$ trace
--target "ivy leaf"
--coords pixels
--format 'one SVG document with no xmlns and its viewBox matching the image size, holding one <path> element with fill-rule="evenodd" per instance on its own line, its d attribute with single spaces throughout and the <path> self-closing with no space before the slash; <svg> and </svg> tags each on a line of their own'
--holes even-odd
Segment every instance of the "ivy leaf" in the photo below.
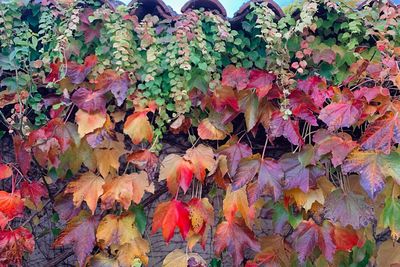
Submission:
<svg viewBox="0 0 400 267">
<path fill-rule="evenodd" d="M 179 249 L 175 249 L 175 250 L 171 252 L 167 255 L 163 261 L 163 267 L 186 267 L 190 266 L 203 267 L 207 266 L 207 264 L 204 260 L 199 254 L 195 253 L 186 253 Z"/>
<path fill-rule="evenodd" d="M 36 181 L 33 181 L 30 183 L 26 181 L 22 181 L 20 187 L 21 196 L 24 198 L 30 199 L 36 207 L 38 207 L 41 201 L 42 196 L 43 197 L 47 197 L 48 196 L 48 192 L 44 185 L 40 182 Z"/>
<path fill-rule="evenodd" d="M 13 175 L 12 170 L 8 165 L 4 164 L 0 164 L 0 180 L 1 180 L 11 177 Z"/>
<path fill-rule="evenodd" d="M 23 257 L 25 253 L 32 253 L 34 250 L 35 243 L 33 235 L 29 231 L 27 228 L 19 227 L 13 230 L 0 230 L 0 265 L 5 266 L 22 266 Z"/>
<path fill-rule="evenodd" d="M 50 73 L 46 76 L 45 81 L 46 83 L 55 82 L 59 80 L 60 78 L 60 69 L 61 65 L 62 65 L 60 61 L 56 61 L 55 63 L 50 63 Z"/>
<path fill-rule="evenodd" d="M 177 200 L 171 200 L 171 201 L 159 203 L 156 208 L 154 213 L 153 222 L 152 233 L 154 234 L 157 230 L 161 228 L 164 239 L 168 244 L 174 234 L 175 227 L 178 227 L 180 231 L 182 238 L 185 239 L 190 229 L 191 222 L 189 215 L 189 210 L 187 204 Z"/>
<path fill-rule="evenodd" d="M 246 225 L 251 229 L 253 221 L 255 215 L 254 212 L 254 208 L 250 207 L 247 196 L 245 186 L 235 191 L 232 190 L 231 185 L 227 189 L 226 195 L 223 201 L 223 213 L 225 218 L 229 223 L 233 222 L 237 215 L 237 212 L 239 212 L 241 216 L 245 221 Z"/>
<path fill-rule="evenodd" d="M 241 143 L 234 143 L 236 144 L 228 145 L 221 147 L 222 150 L 218 153 L 227 157 L 227 161 L 229 172 L 230 177 L 234 177 L 236 173 L 240 161 L 244 158 L 246 158 L 252 155 L 252 150 L 247 144 Z"/>
<path fill-rule="evenodd" d="M 232 190 L 235 191 L 241 188 L 254 178 L 257 173 L 258 173 L 260 166 L 260 162 L 261 156 L 260 154 L 256 154 L 251 156 L 247 158 L 242 159 L 239 163 L 239 165 L 236 173 L 233 179 Z"/>
<path fill-rule="evenodd" d="M 349 252 L 356 246 L 359 248 L 363 247 L 364 241 L 354 229 L 350 227 L 344 227 L 334 226 L 332 230 L 332 235 L 336 248 L 336 250 L 340 250 Z"/>
<path fill-rule="evenodd" d="M 309 221 L 303 221 L 295 230 L 292 236 L 294 249 L 297 251 L 300 262 L 304 263 L 307 257 L 311 255 L 315 247 L 318 247 L 322 252 L 325 257 L 329 262 L 333 262 L 333 256 L 336 250 L 335 244 L 333 242 L 331 234 L 332 227 L 326 222 L 321 226 L 318 226 L 315 222 L 310 219 Z"/>
<path fill-rule="evenodd" d="M 18 135 L 14 135 L 13 138 L 14 149 L 15 159 L 19 166 L 23 174 L 26 175 L 28 172 L 30 168 L 30 164 L 32 160 L 32 154 L 28 152 L 26 148 L 26 144 L 22 138 L 22 137 Z"/>
<path fill-rule="evenodd" d="M 246 248 L 250 248 L 255 251 L 260 251 L 260 246 L 254 234 L 246 225 L 243 220 L 235 219 L 229 222 L 225 221 L 218 225 L 215 234 L 214 247 L 216 255 L 220 255 L 223 250 L 227 249 L 228 253 L 233 257 L 233 266 L 239 266 L 243 260 L 244 255 L 244 251 Z"/>
<path fill-rule="evenodd" d="M 343 127 L 349 127 L 356 124 L 362 113 L 362 109 L 363 105 L 361 101 L 357 100 L 351 100 L 344 102 L 332 103 L 323 108 L 320 113 L 319 118 L 321 120 L 328 125 L 330 131 L 336 130 Z"/>
<path fill-rule="evenodd" d="M 325 218 L 329 219 L 333 221 L 338 222 L 343 226 L 350 225 L 356 229 L 359 229 L 366 226 L 374 221 L 375 215 L 373 208 L 366 203 L 363 196 L 355 194 L 351 192 L 344 192 L 340 189 L 337 189 L 329 194 L 325 202 L 324 206 L 324 210 Z"/>
<path fill-rule="evenodd" d="M 169 190 L 172 195 L 175 195 L 180 186 L 186 194 L 186 192 L 190 186 L 195 171 L 191 163 L 180 156 L 175 154 L 170 154 L 162 161 L 160 169 L 159 180 L 167 180 L 167 185 Z"/>
<path fill-rule="evenodd" d="M 235 88 L 238 90 L 242 90 L 246 88 L 249 82 L 249 75 L 248 71 L 244 68 L 237 68 L 233 65 L 229 65 L 223 70 L 222 75 L 222 84 L 223 86 L 227 86 Z"/>
<path fill-rule="evenodd" d="M 273 267 L 282 266 L 290 266 L 291 256 L 292 250 L 285 240 L 279 235 L 274 235 L 270 236 L 264 237 L 260 239 L 261 245 L 261 251 L 256 254 L 253 261 L 247 261 L 245 267 L 253 267 L 269 266 Z"/>
<path fill-rule="evenodd" d="M 103 91 L 95 91 L 87 89 L 87 88 L 82 87 L 80 88 L 74 92 L 71 98 L 72 102 L 80 109 L 81 109 L 89 113 L 94 113 L 98 111 L 104 113 L 105 113 L 106 109 L 106 103 L 107 101 Z"/>
<path fill-rule="evenodd" d="M 232 87 L 224 86 L 220 86 L 216 88 L 215 89 L 211 98 L 211 102 L 216 112 L 223 112 L 226 107 L 230 107 L 235 111 L 239 111 L 239 108 L 238 97 L 236 93 L 233 89 Z"/>
<path fill-rule="evenodd" d="M 273 82 L 275 81 L 276 77 L 273 73 L 267 72 L 268 71 L 254 69 L 250 71 L 249 76 L 249 82 L 247 86 L 247 89 L 255 89 L 259 100 L 260 100 L 264 97 L 269 93 L 273 86 Z"/>
<path fill-rule="evenodd" d="M 102 209 L 104 210 L 112 208 L 114 206 L 115 202 L 119 202 L 126 211 L 130 206 L 132 201 L 137 204 L 139 204 L 146 190 L 148 192 L 154 193 L 154 187 L 153 183 L 150 183 L 146 172 L 142 171 L 140 173 L 136 173 L 128 174 L 111 178 L 107 178 L 104 185 L 103 184 L 104 193 L 101 197 L 102 205 Z"/>
<path fill-rule="evenodd" d="M 270 139 L 271 138 L 276 138 L 282 136 L 288 139 L 288 141 L 295 145 L 302 146 L 304 143 L 303 139 L 300 134 L 299 129 L 299 122 L 291 119 L 290 118 L 286 120 L 283 117 L 283 113 L 282 115 L 280 111 L 276 111 L 272 114 L 272 118 L 270 123 L 270 127 L 268 130 Z"/>
<path fill-rule="evenodd" d="M 89 113 L 81 109 L 79 109 L 76 114 L 75 120 L 78 125 L 78 132 L 80 137 L 82 138 L 87 134 L 94 132 L 97 129 L 102 128 L 105 123 L 107 118 L 105 113 L 99 112 L 93 113 Z"/>
<path fill-rule="evenodd" d="M 229 127 L 225 127 L 221 129 L 214 124 L 209 118 L 205 118 L 207 119 L 202 120 L 198 126 L 198 133 L 199 137 L 203 140 L 221 140 L 225 139 L 227 135 L 230 131 Z"/>
<path fill-rule="evenodd" d="M 85 57 L 84 64 L 79 64 L 75 62 L 68 62 L 66 69 L 66 74 L 70 79 L 73 84 L 79 84 L 83 82 L 88 74 L 90 73 L 92 69 L 97 63 L 97 57 L 94 55 L 90 55 L 90 56 Z"/>
<path fill-rule="evenodd" d="M 114 173 L 119 170 L 120 165 L 119 158 L 126 152 L 120 144 L 117 145 L 112 146 L 111 144 L 110 149 L 103 149 L 99 148 L 94 150 L 94 155 L 96 159 L 97 167 L 98 170 L 103 177 L 103 178 L 107 177 L 109 173 Z"/>
<path fill-rule="evenodd" d="M 393 144 L 400 143 L 400 120 L 397 114 L 396 115 L 390 112 L 385 114 L 385 115 L 369 125 L 360 139 L 361 147 L 366 150 L 373 150 L 382 152 L 386 154 L 390 154 L 390 151 Z"/>
<path fill-rule="evenodd" d="M 298 85 L 297 83 L 298 88 L 304 92 L 312 98 L 316 106 L 320 108 L 322 107 L 326 99 L 331 98 L 333 95 L 333 91 L 332 89 L 327 87 L 327 85 L 326 80 L 320 77 L 316 76 L 313 76 L 309 77 L 305 80 L 298 81 Z"/>
<path fill-rule="evenodd" d="M 23 213 L 24 207 L 24 202 L 21 198 L 19 194 L 20 193 L 9 193 L 4 191 L 0 191 L 0 228 L 3 229 L 7 224 L 10 221 L 17 217 L 21 217 Z"/>
<path fill-rule="evenodd" d="M 125 100 L 126 99 L 129 85 L 129 78 L 127 73 L 119 74 L 116 72 L 112 70 L 106 70 L 97 78 L 96 89 L 96 90 L 109 91 L 113 94 L 117 101 L 117 106 L 121 106 Z"/>
<path fill-rule="evenodd" d="M 400 202 L 397 198 L 387 197 L 385 201 L 385 205 L 380 217 L 380 222 L 385 228 L 388 227 L 391 231 L 391 235 L 393 239 L 394 240 L 398 240 L 400 237 L 400 218 L 398 215 L 400 211 Z"/>
<path fill-rule="evenodd" d="M 202 144 L 201 144 L 193 148 L 191 148 L 186 151 L 186 153 L 183 158 L 192 163 L 194 176 L 201 182 L 203 183 L 206 175 L 206 170 L 211 171 L 214 166 L 216 163 L 216 159 L 215 161 L 213 149 Z"/>
<path fill-rule="evenodd" d="M 318 126 L 317 120 L 314 114 L 315 113 L 319 113 L 319 109 L 315 104 L 313 99 L 309 96 L 303 92 L 299 90 L 295 90 L 290 93 L 289 98 L 290 108 L 294 116 L 295 116 L 306 121 L 310 124 L 314 126 Z"/>
<path fill-rule="evenodd" d="M 134 144 L 140 144 L 143 140 L 147 140 L 150 144 L 152 142 L 153 136 L 153 130 L 151 125 L 147 117 L 147 112 L 135 112 L 126 119 L 124 126 L 123 133 L 129 135 L 129 136 Z"/>
<path fill-rule="evenodd" d="M 140 170 L 144 170 L 148 173 L 150 177 L 152 177 L 157 167 L 159 161 L 157 156 L 152 152 L 146 149 L 142 150 L 136 151 L 127 156 L 127 160 Z"/>
<path fill-rule="evenodd" d="M 251 93 L 241 99 L 240 104 L 241 111 L 242 110 L 244 110 L 244 114 L 245 118 L 246 126 L 248 132 L 252 130 L 257 124 L 259 120 L 259 101 L 257 97 L 254 93 Z"/>
<path fill-rule="evenodd" d="M 214 224 L 214 209 L 207 198 L 201 198 L 203 199 L 196 198 L 192 198 L 188 204 L 190 215 L 191 229 L 188 235 L 188 246 L 191 251 L 195 245 L 200 239 L 203 249 L 205 248 L 208 234 L 211 228 Z"/>
<path fill-rule="evenodd" d="M 81 211 L 80 213 L 69 221 L 65 229 L 57 238 L 53 243 L 53 247 L 59 247 L 67 245 L 72 245 L 75 254 L 80 265 L 83 266 L 87 257 L 92 251 L 95 245 L 95 233 L 99 220 L 97 216 L 92 216 L 89 212 L 85 211 Z"/>
<path fill-rule="evenodd" d="M 84 200 L 86 202 L 93 215 L 94 215 L 99 197 L 103 194 L 103 186 L 105 182 L 103 178 L 91 172 L 87 172 L 82 174 L 78 179 L 70 182 L 65 190 L 65 193 L 73 193 L 73 202 L 76 207 L 79 207 Z"/>
<path fill-rule="evenodd" d="M 357 143 L 353 141 L 350 135 L 346 133 L 341 133 L 333 134 L 328 131 L 324 129 L 320 129 L 315 133 L 312 140 L 316 143 L 315 148 L 315 152 L 317 157 L 331 153 L 332 155 L 331 159 L 332 163 L 335 168 L 339 165 L 343 163 L 344 160 L 347 156 L 357 145 Z"/>
</svg>

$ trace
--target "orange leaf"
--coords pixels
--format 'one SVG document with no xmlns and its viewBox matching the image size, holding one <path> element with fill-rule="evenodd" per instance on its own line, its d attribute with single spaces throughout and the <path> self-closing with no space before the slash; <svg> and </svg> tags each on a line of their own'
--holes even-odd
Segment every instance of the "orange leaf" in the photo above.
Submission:
<svg viewBox="0 0 400 267">
<path fill-rule="evenodd" d="M 174 195 L 176 194 L 180 186 L 183 190 L 186 193 L 191 183 L 193 177 L 194 169 L 191 163 L 180 156 L 175 154 L 170 154 L 162 161 L 160 169 L 159 180 L 167 180 L 167 185 L 170 192 Z"/>
<path fill-rule="evenodd" d="M 13 174 L 11 168 L 5 164 L 0 164 L 0 180 L 10 177 Z"/>
<path fill-rule="evenodd" d="M 207 117 L 206 119 L 202 120 L 198 126 L 198 133 L 200 138 L 204 140 L 221 140 L 225 139 L 227 135 L 227 131 L 218 128 L 214 125 L 211 122 Z"/>
<path fill-rule="evenodd" d="M 134 144 L 138 144 L 142 142 L 143 140 L 147 140 L 150 144 L 152 142 L 153 136 L 153 131 L 150 123 L 147 117 L 147 112 L 137 112 L 127 117 L 125 123 L 123 132 L 128 135 L 129 135 L 131 139 Z"/>
<path fill-rule="evenodd" d="M 113 147 L 110 149 L 95 149 L 94 151 L 94 155 L 96 159 L 97 165 L 97 167 L 100 173 L 104 178 L 107 177 L 110 172 L 112 173 L 118 171 L 120 165 L 119 158 L 125 151 L 120 147 Z"/>
<path fill-rule="evenodd" d="M 253 220 L 255 216 L 255 212 L 253 208 L 249 206 L 248 200 L 246 192 L 246 187 L 243 187 L 233 192 L 231 186 L 229 186 L 224 200 L 223 201 L 223 212 L 226 219 L 230 224 L 235 218 L 238 211 L 242 217 L 245 221 L 247 226 L 251 228 Z"/>
<path fill-rule="evenodd" d="M 197 242 L 197 241 L 201 240 L 201 244 L 204 250 L 206 244 L 208 233 L 212 225 L 214 225 L 214 209 L 207 198 L 198 199 L 200 198 L 192 198 L 188 204 L 190 213 L 191 229 L 188 235 L 188 246 L 191 251 Z"/>
<path fill-rule="evenodd" d="M 97 205 L 98 198 L 102 195 L 103 191 L 102 187 L 104 183 L 104 179 L 97 175 L 91 172 L 86 172 L 80 176 L 78 180 L 73 181 L 69 183 L 64 193 L 73 193 L 73 200 L 75 207 L 79 207 L 83 201 L 87 201 L 86 202 L 89 208 L 94 215 Z"/>
<path fill-rule="evenodd" d="M 139 204 L 143 196 L 145 191 L 149 192 L 154 193 L 154 187 L 153 183 L 150 183 L 146 172 L 143 171 L 139 173 L 133 173 L 128 175 L 124 175 L 119 177 L 115 177 L 111 179 L 107 179 L 103 187 L 104 193 L 101 198 L 102 202 L 102 209 L 108 209 L 112 207 L 116 201 L 121 203 L 122 207 L 126 210 L 130 207 L 132 201 Z"/>
<path fill-rule="evenodd" d="M 210 171 L 210 169 L 211 171 L 216 163 L 216 161 L 214 158 L 214 153 L 212 148 L 201 144 L 197 146 L 198 147 L 187 149 L 185 157 L 184 155 L 184 159 L 188 160 L 192 163 L 194 171 L 194 174 L 199 181 L 204 182 L 204 181 L 206 174 L 206 169 Z"/>
<path fill-rule="evenodd" d="M 4 191 L 0 191 L 0 228 L 3 230 L 7 223 L 16 217 L 20 217 L 22 215 L 24 207 L 24 203 L 19 194 L 15 193 L 9 193 Z"/>
<path fill-rule="evenodd" d="M 78 110 L 76 114 L 76 119 L 75 117 L 76 122 L 78 125 L 78 132 L 80 137 L 83 138 L 86 134 L 94 132 L 97 129 L 103 127 L 106 121 L 106 114 L 99 112 L 93 113 L 89 113 L 82 110 Z"/>
</svg>

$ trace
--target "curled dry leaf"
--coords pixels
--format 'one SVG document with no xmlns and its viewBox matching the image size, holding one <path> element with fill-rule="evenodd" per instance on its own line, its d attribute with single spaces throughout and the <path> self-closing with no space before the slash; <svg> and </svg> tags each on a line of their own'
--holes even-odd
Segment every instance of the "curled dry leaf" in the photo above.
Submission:
<svg viewBox="0 0 400 267">
<path fill-rule="evenodd" d="M 162 265 L 164 267 L 186 267 L 191 266 L 202 267 L 206 267 L 207 265 L 206 261 L 198 254 L 196 253 L 186 253 L 179 249 L 175 249 L 175 250 L 169 253 L 165 258 Z"/>
</svg>

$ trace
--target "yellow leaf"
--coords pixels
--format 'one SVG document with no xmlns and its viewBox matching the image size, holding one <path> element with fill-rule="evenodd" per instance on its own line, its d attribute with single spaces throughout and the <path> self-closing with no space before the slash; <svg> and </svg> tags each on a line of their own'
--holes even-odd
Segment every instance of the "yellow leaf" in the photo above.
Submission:
<svg viewBox="0 0 400 267">
<path fill-rule="evenodd" d="M 199 265 L 203 266 L 202 265 L 206 266 L 207 264 L 204 260 L 199 254 L 195 253 L 185 253 L 181 250 L 179 249 L 175 249 L 175 250 L 168 254 L 165 258 L 163 262 L 163 267 L 187 267 L 188 265 L 188 260 L 192 258 L 197 264 L 193 264 L 197 266 Z"/>
<path fill-rule="evenodd" d="M 76 180 L 69 183 L 64 193 L 73 193 L 73 201 L 75 206 L 79 207 L 83 201 L 87 201 L 86 202 L 89 208 L 92 212 L 93 215 L 95 211 L 97 206 L 98 198 L 102 195 L 103 191 L 102 187 L 104 183 L 104 179 L 98 176 L 91 172 L 87 172 L 82 175 Z"/>
<path fill-rule="evenodd" d="M 109 149 L 95 149 L 94 152 L 97 164 L 97 167 L 100 173 L 103 177 L 107 177 L 109 173 L 114 171 L 114 172 L 118 171 L 120 165 L 119 158 L 125 151 L 113 147 Z"/>
<path fill-rule="evenodd" d="M 213 149 L 202 144 L 201 144 L 197 146 L 198 147 L 188 149 L 185 156 L 184 157 L 185 159 L 190 161 L 192 164 L 194 168 L 194 173 L 196 177 L 199 181 L 203 182 L 206 175 L 206 170 L 211 171 L 216 164 L 216 160 L 214 158 L 214 154 Z"/>
<path fill-rule="evenodd" d="M 306 193 L 297 188 L 289 190 L 285 191 L 285 195 L 293 197 L 299 207 L 303 207 L 306 211 L 310 210 L 314 202 L 318 202 L 322 205 L 324 204 L 325 198 L 322 190 L 320 189 L 310 190 Z"/>
<path fill-rule="evenodd" d="M 223 201 L 223 211 L 224 215 L 228 222 L 231 222 L 236 216 L 238 210 L 247 225 L 251 230 L 253 220 L 255 216 L 255 210 L 249 206 L 248 200 L 246 192 L 246 187 L 243 187 L 236 191 L 232 191 L 231 185 L 229 186 L 224 200 Z"/>
<path fill-rule="evenodd" d="M 136 112 L 128 117 L 125 122 L 123 132 L 128 135 L 129 135 L 131 139 L 134 144 L 138 144 L 142 142 L 143 140 L 147 140 L 150 144 L 152 142 L 153 136 L 153 131 L 150 122 L 149 122 L 147 117 L 146 112 Z"/>
<path fill-rule="evenodd" d="M 75 120 L 78 125 L 78 132 L 80 137 L 83 138 L 86 134 L 94 132 L 97 129 L 103 127 L 106 121 L 106 114 L 100 112 L 94 113 L 89 113 L 82 110 L 78 110 L 76 114 L 76 116 Z"/>
</svg>

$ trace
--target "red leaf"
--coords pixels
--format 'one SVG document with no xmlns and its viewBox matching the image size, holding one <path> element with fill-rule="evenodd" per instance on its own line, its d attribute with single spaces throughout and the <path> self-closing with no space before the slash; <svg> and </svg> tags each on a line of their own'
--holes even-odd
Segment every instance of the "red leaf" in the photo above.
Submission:
<svg viewBox="0 0 400 267">
<path fill-rule="evenodd" d="M 298 88 L 307 94 L 313 99 L 316 106 L 320 108 L 322 107 L 326 99 L 332 97 L 333 93 L 332 89 L 327 87 L 327 85 L 326 80 L 320 77 L 316 76 L 313 76 L 306 79 L 307 80 L 298 81 Z"/>
<path fill-rule="evenodd" d="M 85 58 L 84 63 L 85 64 L 79 64 L 75 62 L 68 62 L 66 68 L 66 74 L 70 79 L 73 84 L 79 84 L 83 82 L 88 74 L 90 73 L 92 69 L 97 63 L 97 57 L 94 55 L 90 55 Z"/>
<path fill-rule="evenodd" d="M 354 96 L 356 99 L 360 99 L 363 97 L 367 100 L 368 104 L 370 102 L 379 96 L 390 96 L 390 94 L 389 89 L 378 86 L 376 86 L 371 88 L 369 87 L 362 87 L 358 90 L 354 91 Z"/>
<path fill-rule="evenodd" d="M 22 266 L 22 258 L 25 252 L 32 253 L 34 250 L 35 243 L 33 235 L 27 229 L 22 227 L 19 227 L 13 230 L 6 230 L 0 231 L 0 266 Z"/>
<path fill-rule="evenodd" d="M 347 155 L 357 146 L 356 142 L 352 141 L 352 139 L 350 135 L 346 133 L 341 133 L 333 134 L 328 131 L 324 129 L 320 129 L 313 135 L 313 140 L 316 144 L 315 148 L 315 152 L 317 157 L 330 153 L 332 154 L 331 160 L 334 167 L 336 167 L 341 164 L 342 164 Z"/>
<path fill-rule="evenodd" d="M 127 96 L 128 89 L 129 83 L 129 78 L 127 73 L 119 74 L 116 72 L 112 70 L 106 70 L 97 78 L 96 89 L 96 90 L 109 91 L 113 94 L 117 101 L 117 106 L 121 106 L 125 100 Z"/>
<path fill-rule="evenodd" d="M 306 121 L 312 125 L 317 126 L 318 124 L 315 116 L 314 113 L 319 113 L 319 109 L 314 103 L 310 96 L 299 90 L 293 90 L 289 96 L 289 101 L 291 110 L 294 116 L 295 116 Z"/>
<path fill-rule="evenodd" d="M 175 227 L 178 227 L 180 231 L 182 237 L 185 239 L 189 231 L 191 223 L 189 217 L 189 210 L 187 204 L 177 200 L 171 200 L 171 201 L 159 203 L 155 210 L 153 220 L 152 233 L 154 234 L 157 230 L 161 228 L 163 236 L 166 242 L 169 243 L 174 234 Z"/>
<path fill-rule="evenodd" d="M 291 143 L 295 145 L 302 146 L 304 143 L 303 139 L 300 134 L 299 129 L 299 122 L 291 119 L 290 118 L 286 120 L 283 118 L 283 114 L 279 111 L 275 111 L 272 116 L 272 119 L 270 123 L 270 128 L 268 129 L 269 133 L 269 137 L 275 138 L 278 137 L 283 136 L 288 139 Z"/>
<path fill-rule="evenodd" d="M 244 158 L 248 157 L 252 155 L 252 150 L 247 144 L 239 143 L 235 143 L 235 144 L 228 146 L 221 147 L 222 150 L 218 153 L 223 155 L 227 155 L 227 160 L 229 172 L 230 177 L 234 177 L 236 173 L 239 163 L 242 158 Z"/>
<path fill-rule="evenodd" d="M 230 107 L 235 111 L 239 111 L 239 108 L 238 97 L 236 93 L 233 89 L 232 87 L 224 86 L 220 86 L 215 89 L 211 98 L 212 104 L 216 112 L 222 112 L 225 108 L 229 106 Z"/>
<path fill-rule="evenodd" d="M 13 175 L 12 170 L 8 165 L 4 164 L 0 164 L 0 180 L 10 177 Z"/>
<path fill-rule="evenodd" d="M 175 154 L 170 154 L 162 161 L 160 169 L 159 180 L 167 180 L 167 185 L 169 190 L 171 194 L 175 195 L 180 186 L 183 190 L 185 194 L 188 189 L 192 181 L 194 173 L 194 168 L 191 163 L 180 156 Z"/>
<path fill-rule="evenodd" d="M 59 61 L 54 62 L 56 63 L 50 63 L 50 67 L 51 71 L 48 75 L 45 80 L 46 83 L 53 82 L 55 82 L 59 80 L 60 79 L 60 75 L 59 71 L 61 64 L 61 62 Z"/>
<path fill-rule="evenodd" d="M 332 103 L 323 108 L 320 113 L 319 117 L 323 122 L 327 124 L 330 130 L 336 130 L 343 127 L 349 127 L 356 124 L 362 113 L 362 109 L 363 105 L 361 101 L 357 100 L 351 101 L 352 100 L 344 102 Z"/>
<path fill-rule="evenodd" d="M 334 226 L 332 230 L 332 235 L 336 248 L 336 250 L 340 250 L 349 252 L 354 248 L 352 247 L 356 246 L 360 248 L 364 245 L 364 241 L 355 230 L 350 227 L 344 227 Z"/>
<path fill-rule="evenodd" d="M 298 257 L 301 263 L 304 263 L 306 258 L 312 253 L 315 247 L 318 247 L 322 252 L 325 257 L 329 262 L 333 262 L 333 256 L 335 252 L 336 248 L 331 236 L 331 227 L 329 223 L 325 223 L 320 228 L 315 222 L 310 219 L 309 221 L 305 221 L 301 222 L 299 226 L 295 230 L 292 236 L 293 240 L 293 245 L 294 249 L 298 252 Z"/>
<path fill-rule="evenodd" d="M 245 224 L 243 220 L 236 219 L 231 222 L 223 222 L 218 225 L 215 233 L 214 242 L 214 247 L 216 255 L 220 255 L 223 250 L 227 249 L 228 253 L 233 257 L 233 265 L 238 267 L 242 263 L 244 255 L 244 251 L 246 248 L 250 248 L 255 251 L 260 251 L 260 246 L 254 234 Z"/>
<path fill-rule="evenodd" d="M 8 222 L 12 220 L 17 217 L 21 217 L 23 213 L 24 207 L 24 203 L 19 194 L 20 193 L 9 193 L 4 191 L 0 191 L 0 229 L 4 229 Z"/>
<path fill-rule="evenodd" d="M 149 175 L 150 176 L 154 173 L 155 169 L 157 166 L 158 161 L 158 157 L 152 152 L 146 149 L 142 150 L 140 150 L 132 153 L 127 157 L 127 161 L 131 162 L 136 167 L 141 170 L 145 170 Z"/>
<path fill-rule="evenodd" d="M 233 65 L 229 65 L 223 70 L 222 75 L 222 84 L 223 86 L 227 86 L 235 88 L 238 90 L 242 90 L 246 88 L 249 82 L 249 75 L 248 71 L 244 68 L 237 68 Z"/>
<path fill-rule="evenodd" d="M 106 104 L 107 100 L 104 94 L 106 92 L 102 91 L 95 91 L 87 89 L 87 88 L 82 87 L 80 88 L 74 92 L 71 98 L 72 102 L 79 108 L 87 112 L 92 113 L 99 111 L 103 112 L 103 114 L 106 110 Z"/>
<path fill-rule="evenodd" d="M 243 158 L 240 162 L 236 173 L 233 179 L 232 190 L 235 191 L 239 189 L 245 185 L 254 178 L 257 173 L 258 173 L 260 166 L 260 162 L 261 156 L 260 154 L 256 154 L 251 156 L 247 158 Z"/>
<path fill-rule="evenodd" d="M 93 9 L 89 8 L 85 8 L 80 14 L 80 21 L 81 23 L 78 30 L 82 31 L 85 38 L 85 44 L 87 44 L 94 40 L 92 39 L 96 38 L 100 37 L 100 30 L 102 26 L 99 22 L 92 26 L 92 24 L 89 20 L 89 16 L 92 16 L 94 12 Z"/>
<path fill-rule="evenodd" d="M 45 187 L 42 183 L 35 181 L 31 182 L 31 183 L 24 181 L 23 181 L 20 188 L 21 196 L 24 198 L 29 198 L 35 205 L 37 208 L 41 200 L 42 197 L 47 197 L 48 193 L 47 189 Z"/>
<path fill-rule="evenodd" d="M 258 97 L 259 101 L 269 93 L 273 86 L 273 83 L 276 78 L 277 77 L 273 74 L 269 72 L 262 70 L 251 70 L 249 76 L 249 82 L 247 85 L 247 89 L 256 89 L 256 93 Z"/>
</svg>

